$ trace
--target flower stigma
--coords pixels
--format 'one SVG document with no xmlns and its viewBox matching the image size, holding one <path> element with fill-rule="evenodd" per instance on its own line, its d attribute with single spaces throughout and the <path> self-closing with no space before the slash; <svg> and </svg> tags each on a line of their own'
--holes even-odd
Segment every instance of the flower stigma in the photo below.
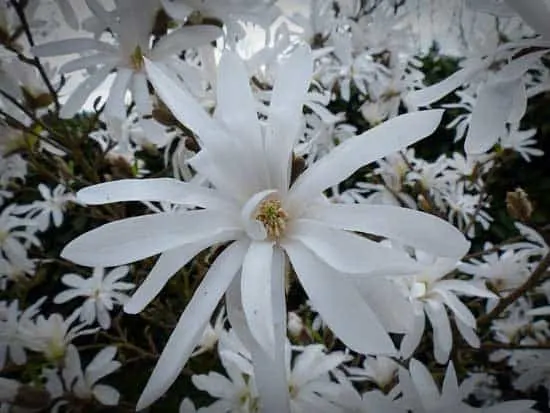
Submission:
<svg viewBox="0 0 550 413">
<path fill-rule="evenodd" d="M 262 223 L 267 233 L 268 238 L 272 240 L 279 239 L 285 230 L 288 219 L 288 213 L 283 209 L 281 201 L 277 199 L 267 199 L 260 203 L 257 210 L 256 220 Z"/>
</svg>

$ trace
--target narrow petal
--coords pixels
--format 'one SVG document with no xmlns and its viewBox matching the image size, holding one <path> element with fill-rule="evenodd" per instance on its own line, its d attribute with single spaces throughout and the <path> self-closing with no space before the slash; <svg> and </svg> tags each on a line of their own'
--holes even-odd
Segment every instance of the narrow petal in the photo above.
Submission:
<svg viewBox="0 0 550 413">
<path fill-rule="evenodd" d="M 276 348 L 275 358 L 268 356 L 252 336 L 247 323 L 242 303 L 240 280 L 235 278 L 229 288 L 226 297 L 227 312 L 229 321 L 246 348 L 250 351 L 254 370 L 254 379 L 259 394 L 262 411 L 270 413 L 290 413 L 290 398 L 288 389 L 286 366 L 290 361 L 280 357 L 284 352 L 285 346 Z M 279 261 L 277 251 L 274 255 L 274 269 Z M 286 337 L 286 332 L 282 335 L 283 341 Z M 276 341 L 278 333 L 276 326 Z M 274 274 L 279 273 L 279 271 L 274 271 Z M 277 300 L 275 296 L 274 300 L 274 304 Z M 278 290 L 274 287 L 274 291 Z"/>
<path fill-rule="evenodd" d="M 177 378 L 192 352 L 202 336 L 203 331 L 219 301 L 229 286 L 232 280 L 242 264 L 244 256 L 248 248 L 248 241 L 238 241 L 228 246 L 216 260 L 195 292 L 191 300 L 185 309 L 169 339 L 151 376 L 137 404 L 136 410 L 141 410 L 149 406 L 166 392 L 170 386 Z"/>
<path fill-rule="evenodd" d="M 313 207 L 307 212 L 307 216 L 318 220 L 328 225 L 342 229 L 379 235 L 441 257 L 451 257 L 459 259 L 469 250 L 470 244 L 461 232 L 447 222 L 433 215 L 410 209 L 387 205 L 374 205 L 362 204 L 344 205 L 328 204 Z"/>
<path fill-rule="evenodd" d="M 213 211 L 202 210 L 179 213 L 161 213 L 129 218 L 106 224 L 82 235 L 69 243 L 62 252 L 61 256 L 81 265 L 110 267 L 121 265 L 140 260 L 183 245 L 201 240 L 206 236 L 228 230 L 238 230 L 239 226 L 230 216 Z"/>
<path fill-rule="evenodd" d="M 80 54 L 87 50 L 94 50 L 116 54 L 117 50 L 113 45 L 90 38 L 80 38 L 76 39 L 68 39 L 50 42 L 35 46 L 31 50 L 34 55 L 41 57 L 57 56 L 76 53 Z"/>
<path fill-rule="evenodd" d="M 274 339 L 272 303 L 271 276 L 273 249 L 273 243 L 268 241 L 258 241 L 251 243 L 243 262 L 241 282 L 243 307 L 249 328 L 253 336 L 267 354 L 273 355 L 275 346 Z"/>
<path fill-rule="evenodd" d="M 412 274 L 417 266 L 416 262 L 401 250 L 393 249 L 347 231 L 328 227 L 316 221 L 303 219 L 293 221 L 287 236 L 300 242 L 320 259 L 339 272 L 349 274 L 377 274 L 381 275 Z"/>
<path fill-rule="evenodd" d="M 289 165 L 292 155 L 292 151 L 297 140 L 302 127 L 303 119 L 303 106 L 313 72 L 313 61 L 309 47 L 303 46 L 297 48 L 278 68 L 274 84 L 268 115 L 269 128 L 266 143 L 266 151 L 269 155 L 268 164 L 273 182 L 272 187 L 285 191 L 289 186 Z"/>
<path fill-rule="evenodd" d="M 414 320 L 412 326 L 406 334 L 401 342 L 400 347 L 400 352 L 402 356 L 406 359 L 411 357 L 414 353 L 420 343 L 425 330 L 425 315 L 423 311 L 418 314 L 414 314 Z"/>
<path fill-rule="evenodd" d="M 476 328 L 476 320 L 475 318 L 467 306 L 462 303 L 453 293 L 443 290 L 438 292 L 443 298 L 445 304 L 453 313 L 456 317 L 462 320 L 465 324 L 471 328 Z"/>
<path fill-rule="evenodd" d="M 228 200 L 215 190 L 170 178 L 154 178 L 152 179 L 127 179 L 102 183 L 82 189 L 77 194 L 78 202 L 89 205 L 98 205 L 119 202 L 133 201 L 152 202 L 158 201 L 212 209 L 231 211 L 238 208 L 234 203 Z"/>
<path fill-rule="evenodd" d="M 114 65 L 107 64 L 100 68 L 79 85 L 72 93 L 63 106 L 60 115 L 63 118 L 72 118 L 82 107 L 91 93 L 104 82 Z"/>
<path fill-rule="evenodd" d="M 439 125 L 443 112 L 442 110 L 429 110 L 401 115 L 394 118 L 353 138 L 347 140 L 338 146 L 327 155 L 307 169 L 297 180 L 291 188 L 290 197 L 291 206 L 295 201 L 298 206 L 317 196 L 327 188 L 338 184 L 349 176 L 359 168 L 392 153 L 399 151 L 431 134 Z"/>
<path fill-rule="evenodd" d="M 107 64 L 114 65 L 118 62 L 119 58 L 118 57 L 108 53 L 99 53 L 89 56 L 83 56 L 77 59 L 71 60 L 64 64 L 58 69 L 59 73 L 69 73 L 75 71 L 93 67 L 100 65 Z"/>
<path fill-rule="evenodd" d="M 447 312 L 441 303 L 432 300 L 428 300 L 425 306 L 425 310 L 433 329 L 434 353 L 437 362 L 441 364 L 447 363 L 452 346 L 452 333 L 450 323 Z"/>
<path fill-rule="evenodd" d="M 410 374 L 416 390 L 423 405 L 427 411 L 434 409 L 433 411 L 437 411 L 437 403 L 440 397 L 440 392 L 430 372 L 425 365 L 415 359 L 410 360 L 409 368 Z"/>
<path fill-rule="evenodd" d="M 238 233 L 231 231 L 214 234 L 198 242 L 186 245 L 166 252 L 161 255 L 144 281 L 138 288 L 129 301 L 124 306 L 124 312 L 131 314 L 136 314 L 140 312 L 156 297 L 172 276 L 192 259 L 197 254 L 204 249 L 219 242 L 228 241 L 236 238 Z"/>
<path fill-rule="evenodd" d="M 108 116 L 112 116 L 121 119 L 126 119 L 126 108 L 125 97 L 133 74 L 133 70 L 121 68 L 123 69 L 118 69 L 110 89 L 108 97 L 105 104 L 105 114 Z"/>
<path fill-rule="evenodd" d="M 150 54 L 151 59 L 156 60 L 162 60 L 187 49 L 205 45 L 215 40 L 223 35 L 223 32 L 218 27 L 210 25 L 200 25 L 196 26 L 185 26 L 173 31 L 160 39 L 154 47 Z"/>
<path fill-rule="evenodd" d="M 360 353 L 394 355 L 395 348 L 389 336 L 369 306 L 350 280 L 322 263 L 316 256 L 298 243 L 293 241 L 285 241 L 283 246 L 300 280 L 314 307 L 334 333 L 351 349 Z"/>
<path fill-rule="evenodd" d="M 405 96 L 404 100 L 409 105 L 413 107 L 424 107 L 441 99 L 451 93 L 464 84 L 469 82 L 477 73 L 484 69 L 487 64 L 482 61 L 474 61 L 462 69 L 459 70 L 450 76 L 435 84 L 422 89 L 411 92 Z"/>
<path fill-rule="evenodd" d="M 141 116 L 147 115 L 151 114 L 153 110 L 153 106 L 149 92 L 146 75 L 142 73 L 138 73 L 133 76 L 132 82 L 130 86 L 133 100 L 134 100 L 137 109 Z"/>
</svg>

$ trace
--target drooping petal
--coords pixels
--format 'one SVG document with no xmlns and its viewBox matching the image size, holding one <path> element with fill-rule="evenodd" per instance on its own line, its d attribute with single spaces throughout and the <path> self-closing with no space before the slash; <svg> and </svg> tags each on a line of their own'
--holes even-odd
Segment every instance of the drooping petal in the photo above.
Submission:
<svg viewBox="0 0 550 413">
<path fill-rule="evenodd" d="M 414 314 L 414 319 L 413 323 L 411 327 L 406 334 L 401 342 L 400 347 L 400 352 L 402 356 L 406 359 L 411 357 L 416 349 L 420 343 L 425 330 L 425 315 L 423 311 L 422 312 Z"/>
<path fill-rule="evenodd" d="M 243 307 L 249 328 L 254 338 L 268 355 L 273 355 L 275 346 L 274 339 L 272 303 L 271 275 L 273 251 L 273 243 L 269 241 L 256 241 L 251 243 L 243 262 L 241 278 L 242 297 Z"/>
<path fill-rule="evenodd" d="M 108 53 L 99 53 L 92 55 L 88 56 L 84 56 L 70 61 L 64 64 L 58 69 L 59 73 L 69 73 L 75 71 L 93 67 L 100 65 L 107 64 L 115 65 L 119 61 L 119 57 Z"/>
<path fill-rule="evenodd" d="M 470 244 L 461 232 L 447 222 L 433 215 L 410 209 L 395 206 L 385 205 L 352 204 L 347 205 L 327 204 L 313 207 L 308 210 L 306 216 L 320 221 L 331 226 L 347 230 L 374 234 L 385 237 L 430 253 L 437 256 L 446 257 L 460 258 L 468 251 Z"/>
<path fill-rule="evenodd" d="M 129 218 L 106 224 L 82 235 L 69 243 L 62 252 L 61 256 L 81 265 L 110 267 L 121 265 L 140 260 L 183 245 L 201 240 L 208 236 L 224 231 L 239 230 L 239 225 L 231 216 L 214 211 L 201 210 L 173 213 L 161 213 Z"/>
<path fill-rule="evenodd" d="M 424 111 L 404 114 L 396 117 L 353 138 L 347 140 L 335 148 L 327 155 L 307 169 L 296 181 L 292 187 L 289 196 L 291 205 L 299 205 L 319 195 L 323 190 L 339 183 L 348 177 L 359 168 L 383 157 L 403 149 L 432 133 L 439 124 L 443 113 L 441 109 Z"/>
<path fill-rule="evenodd" d="M 426 300 L 425 310 L 433 329 L 434 355 L 437 362 L 444 365 L 448 360 L 450 352 L 452 348 L 452 332 L 447 312 L 441 303 L 433 300 Z"/>
<path fill-rule="evenodd" d="M 185 309 L 169 339 L 137 404 L 136 410 L 141 410 L 149 406 L 164 394 L 177 377 L 186 363 L 194 348 L 201 338 L 205 327 L 219 301 L 229 286 L 232 280 L 242 264 L 244 256 L 248 248 L 248 241 L 237 241 L 229 246 L 223 251 L 210 268 Z"/>
<path fill-rule="evenodd" d="M 290 413 L 290 400 L 287 381 L 287 375 L 285 366 L 290 362 L 284 358 L 284 346 L 276 348 L 275 358 L 268 356 L 252 336 L 247 323 L 242 304 L 241 287 L 241 283 L 239 279 L 235 278 L 229 288 L 226 295 L 226 301 L 228 318 L 232 326 L 243 343 L 251 355 L 254 372 L 254 379 L 260 398 L 261 410 L 270 413 Z M 275 251 L 273 263 L 275 268 L 279 259 Z M 276 341 L 279 333 L 277 325 L 275 327 Z M 286 333 L 283 333 L 282 339 L 286 339 Z M 275 304 L 277 300 L 275 296 L 273 300 Z M 274 270 L 274 274 L 279 272 Z"/>
<path fill-rule="evenodd" d="M 299 219 L 294 221 L 286 235 L 290 238 L 298 241 L 311 251 L 321 260 L 339 272 L 350 274 L 372 274 L 385 275 L 410 274 L 414 272 L 417 265 L 415 261 L 402 251 L 384 246 L 359 235 L 346 231 L 329 227 L 317 221 L 303 219 Z"/>
<path fill-rule="evenodd" d="M 223 231 L 212 235 L 198 242 L 188 244 L 166 252 L 161 255 L 144 281 L 124 306 L 124 312 L 131 314 L 136 314 L 142 311 L 158 294 L 174 274 L 185 265 L 197 254 L 204 249 L 219 242 L 228 241 L 237 238 L 238 234 L 233 231 Z"/>
<path fill-rule="evenodd" d="M 371 354 L 383 354 L 390 355 L 395 354 L 395 348 L 389 336 L 369 306 L 350 280 L 324 264 L 311 252 L 295 241 L 285 240 L 283 245 L 298 276 L 315 309 L 319 312 L 322 318 L 338 337 L 351 349 L 360 353 Z"/>
<path fill-rule="evenodd" d="M 191 206 L 229 211 L 237 210 L 236 204 L 224 197 L 215 190 L 170 178 L 154 178 L 152 179 L 127 179 L 108 182 L 95 185 L 80 190 L 77 194 L 77 200 L 83 204 L 94 205 L 131 201 L 154 202 L 158 201 Z"/>
<path fill-rule="evenodd" d="M 431 374 L 425 365 L 415 359 L 411 359 L 409 366 L 409 369 L 412 381 L 422 403 L 426 410 L 427 411 L 437 411 L 437 407 L 440 396 L 440 393 Z"/>
</svg>

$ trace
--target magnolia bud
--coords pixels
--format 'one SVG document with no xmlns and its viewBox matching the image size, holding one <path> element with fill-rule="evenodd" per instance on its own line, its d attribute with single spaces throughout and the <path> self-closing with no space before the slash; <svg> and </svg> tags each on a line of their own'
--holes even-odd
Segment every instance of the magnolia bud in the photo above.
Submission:
<svg viewBox="0 0 550 413">
<path fill-rule="evenodd" d="M 508 192 L 506 196 L 506 204 L 507 210 L 510 216 L 515 219 L 523 222 L 528 221 L 531 216 L 533 212 L 533 207 L 526 192 L 521 188 L 518 187 L 513 191 Z"/>
</svg>

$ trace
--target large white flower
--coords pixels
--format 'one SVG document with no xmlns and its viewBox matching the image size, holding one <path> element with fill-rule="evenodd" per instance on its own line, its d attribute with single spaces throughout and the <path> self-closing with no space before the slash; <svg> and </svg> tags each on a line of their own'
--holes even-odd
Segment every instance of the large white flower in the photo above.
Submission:
<svg viewBox="0 0 550 413">
<path fill-rule="evenodd" d="M 213 264 L 186 308 L 169 340 L 137 407 L 144 408 L 161 396 L 176 378 L 197 343 L 223 293 L 241 294 L 244 313 L 253 338 L 276 365 L 284 366 L 284 340 L 286 317 L 284 285 L 286 263 L 289 259 L 308 296 L 327 324 L 351 349 L 363 353 L 395 353 L 394 345 L 372 310 L 355 287 L 354 279 L 368 275 L 410 272 L 416 265 L 405 253 L 381 245 L 352 232 L 373 233 L 444 256 L 460 257 L 470 246 L 458 230 L 436 217 L 404 208 L 372 205 L 332 205 L 322 194 L 323 190 L 342 181 L 362 166 L 405 147 L 432 133 L 440 122 L 442 111 L 427 111 L 404 115 L 348 140 L 309 168 L 291 184 L 290 180 L 293 148 L 302 130 L 302 108 L 312 72 L 312 61 L 309 49 L 299 48 L 281 65 L 274 87 L 267 122 L 259 121 L 244 64 L 233 54 L 227 52 L 220 62 L 215 118 L 210 117 L 173 78 L 157 64 L 146 62 L 148 74 L 159 95 L 180 121 L 198 135 L 202 149 L 190 164 L 211 182 L 211 189 L 170 179 L 114 181 L 79 191 L 78 198 L 82 203 L 95 204 L 126 201 L 161 201 L 194 206 L 198 208 L 130 218 L 104 225 L 81 236 L 66 246 L 61 256 L 85 266 L 112 266 L 124 264 L 162 253 L 156 264 L 124 309 L 130 313 L 138 313 L 157 295 L 172 275 L 202 250 L 213 244 L 232 241 Z M 272 372 L 271 382 L 285 383 L 284 367 Z M 266 406 L 276 411 L 288 411 L 288 394 L 277 401 L 280 407 Z M 359 324 L 369 328 L 358 329 Z"/>
</svg>

